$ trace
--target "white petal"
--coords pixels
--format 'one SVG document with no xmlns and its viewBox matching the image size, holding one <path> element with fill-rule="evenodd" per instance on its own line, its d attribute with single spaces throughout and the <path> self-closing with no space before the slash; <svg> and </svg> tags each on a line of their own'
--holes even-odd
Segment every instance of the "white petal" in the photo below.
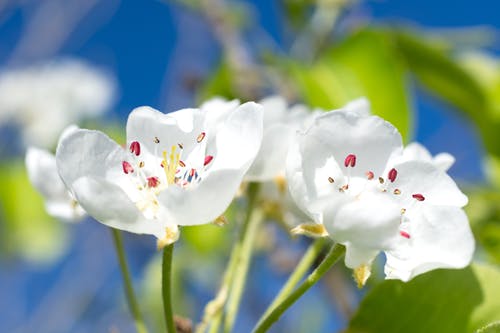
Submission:
<svg viewBox="0 0 500 333">
<path fill-rule="evenodd" d="M 443 171 L 448 171 L 451 167 L 455 162 L 455 157 L 448 153 L 441 153 L 436 155 L 433 159 L 433 164 L 438 168 Z"/>
<path fill-rule="evenodd" d="M 240 106 L 228 116 L 215 135 L 216 154 L 211 166 L 211 170 L 228 169 L 242 170 L 243 172 L 247 171 L 254 159 L 261 145 L 263 133 L 262 107 L 255 103 L 249 102 Z"/>
<path fill-rule="evenodd" d="M 204 118 L 203 130 L 209 133 L 213 133 L 217 132 L 219 126 L 223 123 L 225 118 L 241 104 L 237 99 L 229 101 L 217 97 L 209 100 L 204 103 L 199 107 Z"/>
<path fill-rule="evenodd" d="M 363 194 L 339 205 L 333 204 L 327 207 L 324 213 L 323 222 L 331 236 L 334 240 L 343 244 L 348 242 L 357 248 L 373 250 L 381 250 L 391 248 L 395 239 L 399 234 L 399 229 L 401 218 L 401 214 L 400 207 L 392 200 L 383 193 L 364 192 Z"/>
<path fill-rule="evenodd" d="M 286 118 L 287 104 L 286 100 L 281 96 L 277 95 L 273 95 L 263 99 L 259 103 L 263 108 L 263 121 L 265 127 L 278 123 L 282 123 Z"/>
<path fill-rule="evenodd" d="M 210 173 L 196 186 L 184 189 L 177 186 L 171 186 L 159 194 L 159 200 L 162 206 L 166 208 L 172 218 L 171 222 L 180 225 L 197 225 L 211 222 L 224 213 L 234 197 L 241 183 L 244 173 L 242 170 L 232 169 L 234 170 L 218 170 Z"/>
<path fill-rule="evenodd" d="M 366 264 L 370 264 L 380 251 L 376 250 L 363 248 L 361 247 L 357 247 L 349 242 L 344 245 L 346 246 L 345 263 L 347 267 L 354 269 Z"/>
<path fill-rule="evenodd" d="M 79 205 L 74 201 L 59 175 L 57 170 L 55 156 L 45 150 L 32 147 L 27 149 L 26 158 L 26 164 L 29 178 L 34 187 L 44 196 L 46 210 L 50 215 L 68 222 L 72 222 L 80 220 L 85 214 Z"/>
<path fill-rule="evenodd" d="M 474 239 L 466 216 L 461 208 L 444 206 L 438 207 L 431 207 L 424 208 L 411 217 L 409 228 L 410 239 L 401 237 L 398 249 L 386 253 L 387 259 L 385 270 L 387 278 L 393 278 L 407 281 L 415 276 L 437 268 L 463 268 L 470 263 L 474 250 Z"/>
<path fill-rule="evenodd" d="M 311 127 L 304 133 L 301 139 L 302 151 L 315 150 L 324 156 L 317 156 L 323 159 L 333 156 L 338 164 L 344 169 L 344 162 L 346 157 L 351 154 L 357 155 L 356 166 L 350 169 L 351 175 L 365 177 L 366 171 L 372 171 L 376 176 L 383 172 L 390 157 L 395 154 L 399 154 L 402 147 L 401 135 L 391 124 L 376 116 L 363 117 L 351 112 L 338 112 L 331 112 L 318 116 Z"/>
<path fill-rule="evenodd" d="M 200 133 L 192 134 L 195 127 L 195 119 L 198 119 L 197 123 L 201 122 L 201 114 L 199 109 L 185 109 L 166 114 L 149 107 L 144 106 L 134 109 L 129 115 L 127 125 L 127 143 L 129 144 L 134 141 L 138 141 L 141 145 L 141 150 L 150 154 L 159 155 L 164 150 L 170 151 L 170 147 L 179 143 L 194 143 L 196 136 Z M 160 143 L 155 143 L 156 137 Z"/>
<path fill-rule="evenodd" d="M 25 160 L 29 178 L 34 187 L 49 200 L 54 199 L 59 199 L 68 197 L 68 192 L 57 171 L 55 156 L 48 151 L 30 146 L 27 151 Z"/>
<path fill-rule="evenodd" d="M 289 126 L 282 124 L 276 124 L 266 129 L 262 140 L 262 144 L 255 160 L 249 170 L 245 178 L 250 181 L 265 181 L 270 180 L 280 175 L 284 174 L 286 158 L 290 144 L 295 134 L 295 130 Z"/>
<path fill-rule="evenodd" d="M 370 103 L 368 99 L 364 97 L 361 97 L 350 102 L 341 108 L 340 110 L 343 111 L 353 112 L 360 116 L 368 116 L 371 114 L 370 107 Z"/>
<path fill-rule="evenodd" d="M 151 219 L 146 219 L 143 215 L 120 187 L 102 178 L 92 177 L 83 177 L 73 182 L 73 190 L 78 201 L 87 212 L 90 215 L 100 222 L 108 226 L 133 233 L 154 235 L 159 239 L 163 238 L 165 233 L 165 228 L 168 222 L 161 218 L 157 220 Z"/>
<path fill-rule="evenodd" d="M 425 200 L 415 204 L 427 203 L 425 204 L 457 206 L 461 207 L 467 204 L 468 200 L 466 196 L 462 193 L 455 183 L 452 178 L 429 162 L 419 161 L 410 161 L 394 165 L 397 172 L 397 176 L 395 181 L 392 186 L 401 190 L 401 195 L 398 196 L 401 200 L 403 207 L 408 208 L 416 202 L 412 197 L 413 194 L 420 194 L 424 196 Z"/>
<path fill-rule="evenodd" d="M 127 183 L 130 181 L 123 172 L 122 167 L 122 162 L 127 159 L 126 153 L 122 148 L 103 133 L 98 131 L 79 129 L 71 133 L 61 140 L 58 146 L 56 154 L 56 160 L 59 173 L 63 181 L 70 190 L 72 187 L 72 183 L 81 177 L 92 176 L 109 179 L 116 183 Z"/>
<path fill-rule="evenodd" d="M 308 194 L 308 191 L 304 176 L 302 165 L 302 158 L 298 141 L 294 141 L 291 145 L 288 151 L 286 162 L 286 178 L 288 185 L 289 192 L 292 198 L 297 205 L 303 212 L 308 213 L 308 207 L 311 200 Z"/>
</svg>

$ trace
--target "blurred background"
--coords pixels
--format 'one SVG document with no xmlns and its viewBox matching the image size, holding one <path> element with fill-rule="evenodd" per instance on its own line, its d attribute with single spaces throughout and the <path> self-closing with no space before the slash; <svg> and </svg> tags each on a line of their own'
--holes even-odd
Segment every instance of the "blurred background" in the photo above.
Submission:
<svg viewBox="0 0 500 333">
<path fill-rule="evenodd" d="M 500 260 L 500 209 L 498 204 L 500 180 L 500 51 L 498 37 L 500 6 L 491 0 L 461 1 L 352 0 L 202 1 L 118 0 L 8 0 L 0 2 L 0 332 L 135 332 L 122 295 L 122 284 L 108 229 L 88 217 L 79 223 L 63 223 L 45 214 L 42 197 L 31 187 L 24 166 L 24 153 L 29 145 L 54 151 L 59 134 L 70 123 L 103 130 L 123 144 L 127 114 L 137 106 L 148 105 L 165 112 L 196 105 L 212 95 L 256 100 L 278 92 L 293 102 L 304 102 L 312 107 L 335 108 L 358 96 L 368 96 L 375 112 L 397 125 L 407 142 L 420 141 L 434 154 L 446 151 L 457 157 L 450 173 L 472 198 L 468 210 L 479 246 L 477 256 L 482 261 L 497 264 Z M 212 226 L 184 229 L 174 259 L 177 290 L 183 293 L 174 302 L 178 313 L 199 322 L 205 304 L 213 297 L 222 276 L 237 226 L 231 224 L 223 229 Z M 269 221 L 260 239 L 235 331 L 248 333 L 310 242 L 302 238 L 290 240 L 282 225 Z M 347 271 L 335 269 L 285 315 L 271 332 L 334 332 L 346 328 L 363 295 L 383 277 L 378 272 L 365 289 L 357 290 Z M 125 244 L 141 305 L 153 332 L 161 332 L 160 266 L 154 237 L 125 234 Z"/>
</svg>

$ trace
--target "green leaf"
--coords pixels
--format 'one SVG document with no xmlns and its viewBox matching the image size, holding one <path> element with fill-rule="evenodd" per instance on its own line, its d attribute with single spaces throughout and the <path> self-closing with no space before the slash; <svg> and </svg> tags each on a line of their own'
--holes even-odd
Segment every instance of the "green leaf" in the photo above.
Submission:
<svg viewBox="0 0 500 333">
<path fill-rule="evenodd" d="M 500 273 L 498 269 L 482 264 L 475 264 L 470 267 L 460 270 L 436 270 L 417 277 L 407 283 L 394 280 L 388 280 L 379 284 L 368 293 L 360 305 L 359 309 L 352 319 L 346 332 L 351 333 L 359 332 L 368 333 L 397 333 L 427 332 L 432 333 L 462 333 L 474 331 L 493 321 L 500 320 Z"/>
<path fill-rule="evenodd" d="M 405 77 L 405 68 L 395 53 L 388 37 L 382 33 L 372 30 L 362 30 L 349 37 L 336 46 L 326 52 L 316 63 L 309 67 L 297 64 L 293 68 L 292 73 L 304 98 L 309 104 L 327 109 L 338 108 L 355 98 L 365 96 L 370 100 L 373 113 L 379 115 L 396 126 L 407 140 L 411 135 L 411 112 L 409 91 Z"/>
<path fill-rule="evenodd" d="M 23 163 L 12 161 L 8 164 L 0 165 L 0 172 L 3 176 L 2 185 L 0 189 L 0 207 L 1 211 L 0 224 L 0 246 L 3 254 L 12 255 L 19 255 L 29 260 L 42 263 L 52 261 L 62 254 L 67 245 L 66 228 L 62 223 L 48 216 L 45 210 L 42 197 L 32 186 L 29 181 Z"/>
<path fill-rule="evenodd" d="M 488 94 L 475 77 L 456 62 L 439 47 L 427 42 L 422 38 L 407 32 L 393 31 L 394 42 L 409 68 L 424 86 L 438 96 L 447 101 L 465 113 L 470 119 L 474 121 L 479 130 L 486 147 L 490 153 L 500 156 L 500 145 L 497 135 L 500 128 L 500 121 L 498 116 L 494 114 Z"/>
</svg>

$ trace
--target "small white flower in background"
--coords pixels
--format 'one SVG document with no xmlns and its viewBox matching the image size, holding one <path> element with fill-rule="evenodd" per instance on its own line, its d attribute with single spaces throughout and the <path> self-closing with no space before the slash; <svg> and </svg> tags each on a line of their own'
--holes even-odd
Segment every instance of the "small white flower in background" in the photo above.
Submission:
<svg viewBox="0 0 500 333">
<path fill-rule="evenodd" d="M 316 227 L 304 231 L 326 232 L 336 241 L 346 246 L 345 265 L 356 270 L 357 281 L 363 284 L 369 274 L 367 269 L 376 255 L 384 250 L 398 259 L 388 258 L 386 273 L 388 278 L 399 278 L 405 281 L 416 275 L 438 267 L 464 267 L 471 261 L 474 243 L 467 219 L 461 208 L 467 203 L 467 199 L 447 174 L 428 161 L 402 160 L 403 148 L 400 134 L 391 124 L 376 116 L 363 115 L 350 109 L 319 115 L 306 131 L 297 135 L 297 141 L 290 150 L 287 160 L 287 177 L 291 194 L 298 204 L 316 223 Z M 395 273 L 403 270 L 407 275 Z"/>
<path fill-rule="evenodd" d="M 57 169 L 55 156 L 47 150 L 34 147 L 28 147 L 25 158 L 25 163 L 30 181 L 35 188 L 43 195 L 47 212 L 52 216 L 66 222 L 79 222 L 86 214 L 68 190 L 60 177 Z M 76 130 L 77 126 L 70 126 L 62 133 L 61 138 Z"/>
<path fill-rule="evenodd" d="M 56 143 L 58 136 L 65 127 L 82 119 L 97 116 L 108 110 L 112 102 L 115 88 L 113 80 L 109 76 L 85 63 L 75 60 L 66 60 L 28 66 L 23 68 L 3 70 L 0 74 L 0 123 L 12 122 L 19 125 L 26 145 L 33 144 L 44 147 L 49 147 Z"/>
<path fill-rule="evenodd" d="M 231 202 L 246 172 L 256 156 L 262 140 L 262 109 L 257 103 L 247 103 L 235 108 L 227 108 L 222 114 L 218 108 L 187 109 L 165 114 L 148 107 L 136 108 L 129 116 L 127 124 L 127 144 L 126 150 L 100 132 L 88 130 L 77 130 L 61 140 L 56 153 L 57 166 L 64 182 L 87 213 L 108 226 L 140 234 L 149 234 L 157 236 L 159 248 L 175 241 L 179 235 L 178 225 L 197 225 L 211 222 L 221 215 Z"/>
</svg>

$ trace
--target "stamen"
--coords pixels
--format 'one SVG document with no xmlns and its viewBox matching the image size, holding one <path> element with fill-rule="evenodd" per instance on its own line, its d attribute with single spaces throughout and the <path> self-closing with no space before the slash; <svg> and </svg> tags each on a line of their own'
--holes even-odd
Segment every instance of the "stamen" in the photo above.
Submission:
<svg viewBox="0 0 500 333">
<path fill-rule="evenodd" d="M 179 143 L 178 142 L 178 146 L 182 151 L 183 147 L 183 144 Z"/>
<path fill-rule="evenodd" d="M 328 181 L 331 183 L 334 183 L 334 179 L 332 177 L 328 177 Z"/>
<path fill-rule="evenodd" d="M 184 162 L 181 160 L 179 160 L 179 166 L 184 167 L 186 166 Z"/>
<path fill-rule="evenodd" d="M 424 201 L 425 199 L 425 197 L 421 194 L 413 194 L 412 197 L 418 201 Z"/>
<path fill-rule="evenodd" d="M 201 132 L 198 136 L 197 138 L 197 142 L 199 143 L 202 142 L 206 135 L 206 133 L 205 132 Z"/>
<path fill-rule="evenodd" d="M 384 179 L 381 177 L 378 178 L 380 184 L 384 184 Z"/>
<path fill-rule="evenodd" d="M 349 185 L 347 184 L 345 185 L 344 185 L 341 187 L 339 187 L 339 192 L 344 192 L 349 189 Z"/>
<path fill-rule="evenodd" d="M 393 193 L 396 195 L 402 194 L 400 193 L 402 192 L 398 189 L 394 189 Z"/>
<path fill-rule="evenodd" d="M 405 238 L 410 239 L 410 234 L 404 231 L 400 231 L 400 235 Z"/>
<path fill-rule="evenodd" d="M 345 159 L 344 163 L 345 167 L 355 167 L 356 161 L 356 155 L 352 154 L 349 154 Z"/>
<path fill-rule="evenodd" d="M 139 163 L 139 167 L 142 168 L 144 167 L 145 163 L 144 161 L 140 161 Z"/>
<path fill-rule="evenodd" d="M 154 143 L 159 144 L 160 142 L 159 138 L 155 136 L 154 139 Z"/>
<path fill-rule="evenodd" d="M 139 156 L 141 151 L 140 144 L 138 141 L 133 141 L 130 145 L 129 149 L 131 150 L 129 151 L 137 156 Z"/>
<path fill-rule="evenodd" d="M 372 180 L 374 177 L 374 173 L 371 171 L 367 171 L 366 174 L 366 176 L 368 180 Z"/>
<path fill-rule="evenodd" d="M 125 161 L 123 161 L 122 164 L 123 172 L 126 174 L 133 173 L 134 171 L 133 167 L 132 166 L 129 162 Z"/>
<path fill-rule="evenodd" d="M 389 171 L 388 175 L 388 179 L 392 182 L 394 182 L 397 176 L 397 170 L 394 168 L 393 168 Z"/>
<path fill-rule="evenodd" d="M 204 162 L 204 166 L 208 165 L 213 159 L 213 156 L 212 155 L 209 155 L 205 156 Z"/>
<path fill-rule="evenodd" d="M 157 187 L 159 185 L 159 181 L 160 182 L 158 177 L 148 177 L 147 179 L 148 187 L 153 188 Z"/>
<path fill-rule="evenodd" d="M 405 214 L 406 213 L 406 209 L 404 208 L 401 209 L 401 214 Z"/>
</svg>

